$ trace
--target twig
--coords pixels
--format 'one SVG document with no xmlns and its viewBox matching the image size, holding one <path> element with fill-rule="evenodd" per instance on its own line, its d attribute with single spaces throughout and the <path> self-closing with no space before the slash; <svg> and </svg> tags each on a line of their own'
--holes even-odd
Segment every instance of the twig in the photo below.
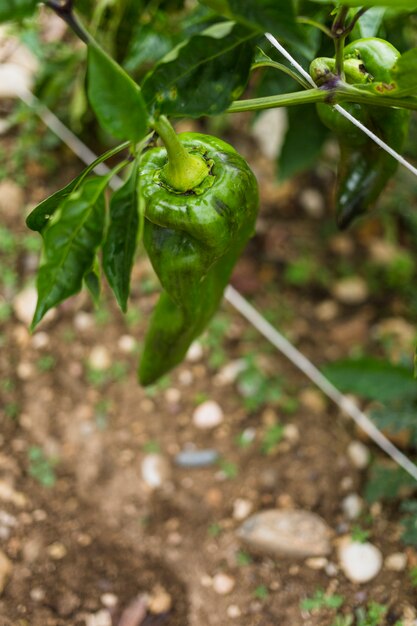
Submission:
<svg viewBox="0 0 417 626">
<path fill-rule="evenodd" d="M 91 40 L 90 36 L 81 25 L 77 19 L 73 11 L 73 0 L 64 0 L 61 2 L 58 0 L 47 0 L 46 5 L 54 11 L 60 18 L 64 20 L 67 24 L 79 38 L 81 40 L 88 45 Z"/>
</svg>

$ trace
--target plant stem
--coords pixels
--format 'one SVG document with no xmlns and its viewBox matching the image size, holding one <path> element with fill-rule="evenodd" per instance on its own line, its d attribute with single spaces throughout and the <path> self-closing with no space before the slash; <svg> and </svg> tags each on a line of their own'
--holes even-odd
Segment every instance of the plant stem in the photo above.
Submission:
<svg viewBox="0 0 417 626">
<path fill-rule="evenodd" d="M 348 7 L 343 6 L 339 9 L 332 26 L 332 30 L 335 46 L 335 66 L 336 74 L 344 81 L 344 61 L 343 56 L 345 39 L 347 35 L 345 25 L 345 21 L 349 11 Z"/>
<path fill-rule="evenodd" d="M 327 36 L 332 38 L 333 36 L 331 29 L 317 21 L 308 17 L 302 16 L 300 16 L 295 19 L 298 23 L 312 26 L 322 31 Z"/>
<path fill-rule="evenodd" d="M 279 71 L 285 73 L 299 83 L 303 87 L 308 90 L 309 86 L 308 83 L 299 75 L 283 64 L 272 60 L 267 60 L 253 63 L 251 67 L 251 71 L 264 67 L 270 67 Z"/>
<path fill-rule="evenodd" d="M 86 31 L 77 18 L 73 11 L 73 0 L 67 0 L 64 2 L 60 2 L 56 0 L 48 0 L 45 5 L 52 9 L 61 19 L 63 19 L 76 35 L 87 45 L 92 41 L 91 35 Z"/>
<path fill-rule="evenodd" d="M 274 96 L 243 100 L 233 102 L 226 112 L 231 113 L 247 111 L 254 111 L 269 108 L 283 107 L 319 102 L 324 102 L 329 99 L 329 92 L 318 88 L 304 91 L 296 92 Z"/>
<path fill-rule="evenodd" d="M 174 129 L 166 116 L 161 115 L 157 120 L 154 120 L 153 126 L 163 142 L 167 152 L 168 162 L 163 169 L 163 178 L 171 187 L 178 191 L 183 192 L 193 189 L 200 184 L 208 174 L 209 170 L 208 165 L 202 157 L 189 153 L 179 139 Z"/>
</svg>

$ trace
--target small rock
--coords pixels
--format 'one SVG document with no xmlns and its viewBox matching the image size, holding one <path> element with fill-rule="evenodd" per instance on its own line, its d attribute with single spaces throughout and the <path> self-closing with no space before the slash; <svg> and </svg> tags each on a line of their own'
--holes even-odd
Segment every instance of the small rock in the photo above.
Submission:
<svg viewBox="0 0 417 626">
<path fill-rule="evenodd" d="M 175 456 L 175 462 L 178 466 L 186 468 L 193 468 L 206 467 L 212 465 L 218 461 L 219 457 L 218 451 L 213 449 L 199 450 L 191 450 L 183 450 Z"/>
<path fill-rule="evenodd" d="M 4 553 L 4 552 L 0 551 L 0 595 L 2 594 L 9 578 L 11 574 L 12 568 L 12 563 Z"/>
<path fill-rule="evenodd" d="M 33 286 L 28 286 L 16 295 L 13 301 L 13 309 L 17 319 L 27 326 L 30 326 L 35 312 L 37 301 L 37 289 Z"/>
<path fill-rule="evenodd" d="M 326 402 L 321 392 L 316 389 L 311 388 L 307 388 L 300 392 L 299 398 L 301 403 L 304 408 L 316 414 L 321 414 L 325 412 L 326 408 Z"/>
<path fill-rule="evenodd" d="M 83 311 L 79 311 L 74 317 L 73 324 L 75 329 L 81 332 L 85 332 L 91 330 L 95 324 L 94 317 L 90 314 Z"/>
<path fill-rule="evenodd" d="M 384 565 L 387 570 L 398 572 L 404 571 L 406 568 L 408 559 L 406 553 L 397 552 L 399 553 L 392 553 L 391 555 L 387 556 L 384 562 Z"/>
<path fill-rule="evenodd" d="M 247 519 L 238 530 L 238 537 L 250 548 L 268 555 L 297 558 L 303 558 L 323 556 L 327 555 L 331 549 L 330 542 L 331 530 L 325 522 L 317 515 L 308 511 L 298 510 L 286 510 L 272 509 L 258 513 Z"/>
<path fill-rule="evenodd" d="M 382 266 L 387 267 L 396 261 L 401 253 L 400 249 L 391 243 L 385 240 L 375 239 L 368 242 L 368 249 L 371 259 L 378 265 Z"/>
<path fill-rule="evenodd" d="M 173 405 L 178 404 L 181 399 L 182 396 L 181 391 L 175 388 L 168 388 L 165 392 L 164 394 L 165 398 L 168 403 Z"/>
<path fill-rule="evenodd" d="M 49 346 L 50 342 L 50 338 L 48 334 L 44 332 L 38 332 L 32 336 L 31 341 L 32 347 L 35 349 L 43 349 Z"/>
<path fill-rule="evenodd" d="M 110 354 L 108 350 L 105 346 L 96 346 L 91 349 L 88 361 L 91 368 L 99 371 L 103 371 L 109 368 L 111 364 L 111 358 Z"/>
<path fill-rule="evenodd" d="M 215 592 L 220 595 L 226 595 L 230 593 L 233 589 L 235 585 L 235 580 L 231 577 L 226 574 L 222 573 L 218 573 L 213 577 L 212 581 L 212 585 Z"/>
<path fill-rule="evenodd" d="M 364 444 L 359 441 L 352 441 L 349 445 L 347 451 L 348 456 L 353 465 L 358 469 L 364 470 L 369 464 L 371 456 L 368 448 Z"/>
<path fill-rule="evenodd" d="M 10 223 L 23 216 L 24 196 L 23 190 L 13 181 L 8 179 L 6 179 L 0 182 L 0 214 L 3 222 Z"/>
<path fill-rule="evenodd" d="M 161 614 L 166 613 L 171 610 L 172 604 L 172 598 L 170 594 L 161 586 L 157 586 L 152 592 L 148 600 L 148 609 L 150 613 L 158 615 Z"/>
<path fill-rule="evenodd" d="M 309 216 L 316 219 L 323 217 L 324 213 L 325 206 L 324 199 L 322 195 L 317 189 L 311 188 L 306 188 L 301 192 L 300 197 L 300 203 L 303 209 L 306 213 Z"/>
<path fill-rule="evenodd" d="M 41 602 L 45 599 L 46 595 L 45 591 L 43 588 L 39 587 L 34 587 L 30 592 L 30 598 L 35 602 Z"/>
<path fill-rule="evenodd" d="M 100 598 L 102 604 L 107 608 L 114 608 L 118 603 L 118 598 L 115 594 L 111 593 L 104 593 Z"/>
<path fill-rule="evenodd" d="M 200 429 L 209 429 L 217 427 L 223 422 L 224 415 L 222 409 L 216 401 L 206 401 L 198 406 L 193 413 L 193 422 L 196 427 Z"/>
<path fill-rule="evenodd" d="M 122 335 L 119 339 L 117 344 L 119 349 L 123 352 L 128 354 L 134 352 L 135 348 L 136 350 L 137 343 L 135 338 L 129 335 Z"/>
<path fill-rule="evenodd" d="M 332 290 L 333 296 L 339 301 L 344 304 L 351 305 L 358 305 L 363 303 L 368 299 L 369 291 L 366 281 L 358 276 L 353 276 L 341 279 L 334 284 Z"/>
<path fill-rule="evenodd" d="M 363 543 L 347 541 L 342 543 L 339 549 L 339 558 L 341 567 L 346 577 L 354 583 L 365 583 L 375 578 L 381 569 L 383 560 L 380 550 L 370 543 Z"/>
<path fill-rule="evenodd" d="M 142 477 L 145 483 L 152 489 L 160 488 L 168 479 L 170 475 L 170 467 L 168 462 L 165 457 L 157 453 L 153 453 L 145 456 L 142 461 L 141 467 Z"/>
<path fill-rule="evenodd" d="M 236 381 L 238 377 L 247 367 L 247 362 L 243 359 L 238 359 L 228 363 L 220 369 L 218 373 L 214 378 L 214 383 L 219 386 L 224 386 L 232 384 Z"/>
<path fill-rule="evenodd" d="M 22 380 L 28 380 L 33 377 L 35 373 L 35 369 L 33 364 L 28 362 L 22 362 L 17 365 L 16 369 L 16 373 L 19 379 Z"/>
<path fill-rule="evenodd" d="M 198 341 L 194 341 L 190 346 L 187 352 L 186 356 L 186 360 L 191 363 L 195 363 L 199 361 L 203 358 L 204 354 L 204 351 L 202 346 L 200 342 Z"/>
<path fill-rule="evenodd" d="M 318 320 L 324 322 L 328 322 L 334 320 L 338 316 L 339 312 L 339 306 L 336 301 L 332 300 L 324 300 L 315 307 L 315 314 Z"/>
<path fill-rule="evenodd" d="M 241 521 L 248 517 L 251 513 L 253 509 L 253 503 L 249 500 L 242 498 L 237 498 L 233 504 L 233 518 L 236 520 Z"/>
<path fill-rule="evenodd" d="M 53 559 L 55 560 L 59 560 L 63 559 L 66 555 L 67 554 L 67 550 L 65 546 L 61 543 L 59 542 L 55 542 L 48 546 L 47 551 L 48 555 Z"/>
<path fill-rule="evenodd" d="M 241 612 L 240 608 L 236 605 L 229 605 L 227 608 L 227 616 L 232 619 L 236 619 L 240 617 L 241 616 Z"/>
<path fill-rule="evenodd" d="M 354 250 L 354 244 L 351 238 L 347 235 L 339 233 L 331 238 L 329 243 L 331 251 L 338 255 L 343 257 L 347 257 L 353 254 Z"/>
<path fill-rule="evenodd" d="M 290 423 L 291 424 L 287 424 L 284 426 L 283 435 L 284 439 L 289 442 L 293 444 L 297 443 L 300 439 L 300 435 L 298 427 L 294 424 Z"/>
<path fill-rule="evenodd" d="M 103 609 L 94 614 L 90 614 L 85 616 L 85 620 L 86 626 L 112 626 L 113 621 L 110 613 L 107 609 Z"/>
<path fill-rule="evenodd" d="M 311 569 L 316 570 L 320 570 L 325 569 L 328 564 L 328 560 L 326 558 L 322 557 L 314 557 L 307 559 L 305 562 L 307 566 Z"/>
<path fill-rule="evenodd" d="M 358 494 L 352 493 L 345 497 L 342 502 L 342 508 L 343 512 L 348 519 L 351 520 L 357 519 L 360 515 L 363 509 L 363 501 Z"/>
<path fill-rule="evenodd" d="M 5 502 L 9 502 L 20 508 L 22 508 L 27 504 L 27 500 L 26 496 L 22 493 L 14 490 L 9 483 L 4 481 L 0 481 L 0 500 L 3 500 Z"/>
<path fill-rule="evenodd" d="M 325 566 L 325 571 L 326 575 L 330 577 L 334 577 L 337 576 L 338 572 L 338 568 L 337 567 L 334 563 L 330 562 Z"/>
</svg>

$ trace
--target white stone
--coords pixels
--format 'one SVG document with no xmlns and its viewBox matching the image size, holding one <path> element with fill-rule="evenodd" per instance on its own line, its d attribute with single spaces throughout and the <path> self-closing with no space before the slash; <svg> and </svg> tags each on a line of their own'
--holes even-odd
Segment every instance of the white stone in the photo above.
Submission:
<svg viewBox="0 0 417 626">
<path fill-rule="evenodd" d="M 257 141 L 261 151 L 267 158 L 274 159 L 281 152 L 288 126 L 288 120 L 286 112 L 283 108 L 272 108 L 260 113 L 252 127 L 251 131 L 253 136 Z"/>
<path fill-rule="evenodd" d="M 103 605 L 104 606 L 108 608 L 112 608 L 116 606 L 118 603 L 118 598 L 115 594 L 111 593 L 104 593 L 100 598 L 101 601 Z"/>
<path fill-rule="evenodd" d="M 284 439 L 293 444 L 297 443 L 300 439 L 300 435 L 298 427 L 294 424 L 290 423 L 291 424 L 286 424 L 284 427 L 283 433 Z"/>
<path fill-rule="evenodd" d="M 79 311 L 74 317 L 73 324 L 75 329 L 81 332 L 88 331 L 93 328 L 94 324 L 94 319 L 92 315 L 88 313 L 83 311 Z"/>
<path fill-rule="evenodd" d="M 236 520 L 241 521 L 250 515 L 253 509 L 253 503 L 249 500 L 243 498 L 239 498 L 234 501 L 233 506 L 233 518 Z"/>
<path fill-rule="evenodd" d="M 384 565 L 386 569 L 391 571 L 400 572 L 405 570 L 407 566 L 407 561 L 408 561 L 406 553 L 396 552 L 398 553 L 392 553 L 391 555 L 387 556 L 384 562 Z"/>
<path fill-rule="evenodd" d="M 330 540 L 332 532 L 324 520 L 317 515 L 308 511 L 300 510 L 272 509 L 260 512 L 248 518 L 240 527 L 237 532 L 238 537 L 250 548 L 258 552 L 272 556 L 278 556 L 294 558 L 304 558 L 324 556 L 331 551 Z"/>
<path fill-rule="evenodd" d="M 93 347 L 90 353 L 88 361 L 89 365 L 91 368 L 99 371 L 103 371 L 109 368 L 111 364 L 111 357 L 107 347 L 98 345 Z"/>
<path fill-rule="evenodd" d="M 137 343 L 135 338 L 129 335 L 123 335 L 119 338 L 118 343 L 118 347 L 122 352 L 127 353 L 132 353 L 136 348 Z"/>
<path fill-rule="evenodd" d="M 203 348 L 200 342 L 198 341 L 194 341 L 190 346 L 187 352 L 186 356 L 186 360 L 189 362 L 194 363 L 199 361 L 203 358 L 204 352 Z"/>
<path fill-rule="evenodd" d="M 53 543 L 47 547 L 47 552 L 50 557 L 55 560 L 59 560 L 63 559 L 66 555 L 67 554 L 67 550 L 65 546 L 60 542 L 55 542 Z"/>
<path fill-rule="evenodd" d="M 40 587 L 34 587 L 30 592 L 30 597 L 33 601 L 38 602 L 42 602 L 45 598 L 46 594 L 44 589 Z"/>
<path fill-rule="evenodd" d="M 354 466 L 358 469 L 365 469 L 369 464 L 371 456 L 369 450 L 366 445 L 359 441 L 352 441 L 349 445 L 347 449 L 347 453 L 350 460 Z"/>
<path fill-rule="evenodd" d="M 358 276 L 351 276 L 353 277 L 342 278 L 333 285 L 332 291 L 335 298 L 343 304 L 354 305 L 358 305 L 363 303 L 368 299 L 369 291 L 366 281 Z"/>
<path fill-rule="evenodd" d="M 113 623 L 112 618 L 110 613 L 107 609 L 103 609 L 94 614 L 86 615 L 85 618 L 86 626 L 112 626 Z"/>
<path fill-rule="evenodd" d="M 381 570 L 383 559 L 380 550 L 371 543 L 349 542 L 343 542 L 339 548 L 339 559 L 341 568 L 348 579 L 355 583 L 364 583 L 374 579 Z"/>
<path fill-rule="evenodd" d="M 195 426 L 200 429 L 210 429 L 219 426 L 223 421 L 224 416 L 223 411 L 219 404 L 217 402 L 209 400 L 199 405 L 194 411 L 192 420 Z"/>
<path fill-rule="evenodd" d="M 300 195 L 300 202 L 306 214 L 313 218 L 318 219 L 323 217 L 324 213 L 325 205 L 323 196 L 317 189 L 311 188 L 307 188 L 302 191 Z"/>
<path fill-rule="evenodd" d="M 26 362 L 22 362 L 17 365 L 16 370 L 17 375 L 19 379 L 24 380 L 28 380 L 33 377 L 35 373 L 35 369 L 32 363 Z"/>
<path fill-rule="evenodd" d="M 10 576 L 12 569 L 12 563 L 4 553 L 0 550 L 0 594 L 2 594 L 8 580 Z"/>
<path fill-rule="evenodd" d="M 14 181 L 7 179 L 0 182 L 0 213 L 5 221 L 12 219 L 17 220 L 23 214 L 24 196 L 23 191 Z"/>
<path fill-rule="evenodd" d="M 165 391 L 164 395 L 166 400 L 169 404 L 177 404 L 181 399 L 181 392 L 179 389 L 175 388 L 169 388 Z"/>
<path fill-rule="evenodd" d="M 32 336 L 31 341 L 32 347 L 35 349 L 42 349 L 48 347 L 50 343 L 50 338 L 48 334 L 44 332 L 38 332 Z"/>
<path fill-rule="evenodd" d="M 30 72 L 26 69 L 14 63 L 7 63 L 0 65 L 0 98 L 11 98 L 18 97 L 21 95 L 26 95 L 32 84 L 32 77 Z"/>
<path fill-rule="evenodd" d="M 13 311 L 18 320 L 27 326 L 30 326 L 35 312 L 37 301 L 37 289 L 33 286 L 28 286 L 18 293 L 13 300 Z"/>
<path fill-rule="evenodd" d="M 215 592 L 221 595 L 226 595 L 230 593 L 233 589 L 235 585 L 235 580 L 231 577 L 226 574 L 222 573 L 218 573 L 213 577 L 212 581 L 212 585 Z"/>
<path fill-rule="evenodd" d="M 168 479 L 170 475 L 170 467 L 167 460 L 161 454 L 153 453 L 145 456 L 142 461 L 141 468 L 142 477 L 145 483 L 152 489 L 160 488 Z"/>
<path fill-rule="evenodd" d="M 357 519 L 360 515 L 363 509 L 363 501 L 358 494 L 353 493 L 348 495 L 343 499 L 342 504 L 342 508 L 343 512 L 348 519 L 351 520 Z"/>
<path fill-rule="evenodd" d="M 150 613 L 158 615 L 163 613 L 167 613 L 171 609 L 172 605 L 172 598 L 170 594 L 161 586 L 157 586 L 153 591 L 148 600 L 148 609 Z"/>
<path fill-rule="evenodd" d="M 307 559 L 305 562 L 307 566 L 311 569 L 316 570 L 320 570 L 325 569 L 328 564 L 328 560 L 324 557 L 314 557 Z"/>
<path fill-rule="evenodd" d="M 241 611 L 238 605 L 229 605 L 227 608 L 227 616 L 232 619 L 236 619 L 240 617 L 241 615 Z"/>
<path fill-rule="evenodd" d="M 214 383 L 219 386 L 223 386 L 233 384 L 236 380 L 241 372 L 243 372 L 247 367 L 247 362 L 243 359 L 238 359 L 228 363 L 220 369 L 218 373 L 214 378 Z"/>
</svg>

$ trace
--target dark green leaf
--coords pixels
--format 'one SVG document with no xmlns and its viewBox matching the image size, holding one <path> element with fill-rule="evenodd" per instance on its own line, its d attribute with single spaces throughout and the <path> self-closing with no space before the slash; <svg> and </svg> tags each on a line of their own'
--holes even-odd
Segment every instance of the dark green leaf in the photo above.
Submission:
<svg viewBox="0 0 417 626">
<path fill-rule="evenodd" d="M 48 310 L 81 289 L 83 277 L 93 266 L 96 250 L 102 240 L 105 216 L 105 206 L 104 191 L 110 176 L 106 177 L 87 179 L 76 192 L 66 200 L 52 222 L 45 231 L 44 238 L 44 250 L 42 264 L 39 270 L 37 283 L 38 293 L 38 301 L 32 325 L 32 329 L 38 324 Z"/>
<path fill-rule="evenodd" d="M 217 114 L 223 111 L 242 93 L 248 79 L 253 53 L 253 47 L 251 41 L 254 37 L 253 32 L 242 26 L 231 22 L 224 22 L 210 27 L 177 47 L 167 55 L 151 74 L 146 77 L 143 86 L 143 94 L 148 105 L 168 115 L 196 117 Z"/>
<path fill-rule="evenodd" d="M 139 214 L 138 210 L 139 200 L 139 168 L 136 162 L 129 178 L 118 191 L 113 194 L 110 205 L 110 222 L 105 242 L 103 246 L 103 268 L 109 283 L 114 292 L 119 305 L 124 312 L 126 311 L 130 287 L 130 277 L 134 259 L 139 223 Z"/>
<path fill-rule="evenodd" d="M 405 544 L 417 546 L 417 501 L 404 501 L 401 507 L 401 511 L 403 511 L 407 514 L 401 521 L 404 531 L 401 538 Z"/>
<path fill-rule="evenodd" d="M 102 128 L 119 139 L 137 142 L 145 136 L 148 128 L 148 116 L 145 103 L 139 87 L 122 68 L 101 49 L 93 43 L 88 45 L 88 98 Z"/>
<path fill-rule="evenodd" d="M 414 444 L 417 443 L 417 421 L 416 408 L 415 404 L 408 402 L 408 403 L 401 400 L 396 403 L 392 403 L 386 406 L 372 410 L 371 417 L 374 422 L 380 429 L 395 433 L 403 430 L 408 431 Z"/>
<path fill-rule="evenodd" d="M 174 38 L 164 25 L 165 29 L 160 28 L 157 30 L 152 22 L 151 24 L 140 24 L 135 31 L 130 44 L 127 56 L 123 64 L 127 71 L 134 72 L 143 65 L 148 65 L 147 70 L 151 64 L 159 60 L 172 49 Z"/>
<path fill-rule="evenodd" d="M 279 157 L 278 168 L 278 175 L 280 180 L 284 180 L 298 173 L 311 167 L 316 163 L 327 135 L 327 131 L 319 119 L 314 105 L 307 105 L 295 108 L 289 108 L 287 112 L 289 124 L 282 149 Z"/>
<path fill-rule="evenodd" d="M 95 258 L 94 266 L 84 275 L 84 281 L 86 286 L 89 291 L 95 305 L 98 306 L 100 299 L 101 292 L 100 273 L 98 264 Z"/>
<path fill-rule="evenodd" d="M 377 36 L 387 9 L 384 7 L 377 6 L 372 8 L 371 8 L 360 17 L 352 32 L 351 37 L 352 40 L 368 37 L 373 37 Z M 351 18 L 358 11 L 356 10 L 352 10 Z"/>
<path fill-rule="evenodd" d="M 34 13 L 39 0 L 0 0 L 0 22 L 3 22 L 13 20 L 17 20 L 22 18 L 27 17 Z"/>
<path fill-rule="evenodd" d="M 391 500 L 398 497 L 402 489 L 412 487 L 416 485 L 415 480 L 403 469 L 395 466 L 389 467 L 381 465 L 377 465 L 372 468 L 370 478 L 365 489 L 365 497 L 368 502 L 374 502 L 382 500 Z"/>
<path fill-rule="evenodd" d="M 271 32 L 275 37 L 299 44 L 303 42 L 303 38 L 302 31 L 296 20 L 293 3 L 287 0 L 258 0 L 255 2 L 252 0 L 203 0 L 203 3 L 225 16 L 234 19 L 259 32 Z"/>
<path fill-rule="evenodd" d="M 417 4 L 416 0 L 376 0 L 378 1 L 370 0 L 346 0 L 342 3 L 349 6 L 377 7 L 382 6 L 387 7 L 391 7 L 395 9 L 414 10 L 417 8 Z"/>
<path fill-rule="evenodd" d="M 122 144 L 108 151 L 100 156 L 67 185 L 53 194 L 38 205 L 29 215 L 26 220 L 26 225 L 31 229 L 38 232 L 42 232 L 45 227 L 48 223 L 52 216 L 73 191 L 76 190 L 89 173 L 93 171 L 97 165 L 126 148 L 129 144 Z"/>
<path fill-rule="evenodd" d="M 333 363 L 326 366 L 323 371 L 330 381 L 342 391 L 359 395 L 367 399 L 383 402 L 399 399 L 417 399 L 417 382 L 413 377 L 411 368 L 396 365 L 370 358 L 355 360 L 346 360 Z"/>
<path fill-rule="evenodd" d="M 396 88 L 394 93 L 392 94 L 398 96 L 417 95 L 417 47 L 405 53 L 401 56 L 392 70 L 392 74 L 393 80 L 396 84 Z"/>
</svg>

